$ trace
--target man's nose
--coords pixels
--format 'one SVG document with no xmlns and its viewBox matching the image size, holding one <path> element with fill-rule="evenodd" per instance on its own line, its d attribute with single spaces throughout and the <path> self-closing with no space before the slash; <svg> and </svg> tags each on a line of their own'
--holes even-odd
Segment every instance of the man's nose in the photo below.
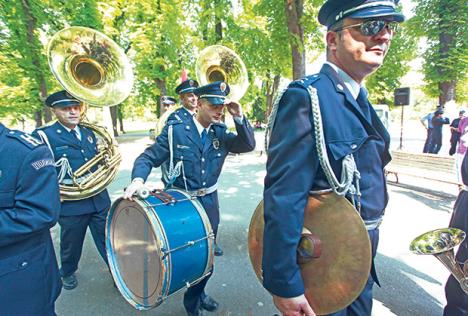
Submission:
<svg viewBox="0 0 468 316">
<path fill-rule="evenodd" d="M 391 40 L 394 34 L 394 32 L 390 29 L 388 25 L 386 25 L 379 33 L 374 36 L 375 39 L 380 41 L 387 42 Z"/>
</svg>

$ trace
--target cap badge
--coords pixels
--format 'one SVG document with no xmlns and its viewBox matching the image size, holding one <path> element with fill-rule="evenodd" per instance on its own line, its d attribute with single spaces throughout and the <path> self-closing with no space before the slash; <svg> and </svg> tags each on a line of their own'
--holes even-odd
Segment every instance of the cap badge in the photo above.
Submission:
<svg viewBox="0 0 468 316">
<path fill-rule="evenodd" d="M 221 82 L 223 83 L 220 83 L 220 88 L 221 92 L 224 92 L 225 91 L 227 87 L 225 82 Z"/>
<path fill-rule="evenodd" d="M 195 81 L 191 80 L 190 79 L 189 84 L 192 88 L 194 86 L 194 82 Z"/>
</svg>

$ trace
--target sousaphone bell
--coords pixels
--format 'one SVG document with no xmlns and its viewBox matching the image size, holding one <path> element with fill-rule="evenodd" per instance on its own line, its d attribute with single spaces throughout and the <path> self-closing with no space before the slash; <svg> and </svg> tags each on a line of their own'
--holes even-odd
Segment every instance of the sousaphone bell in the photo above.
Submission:
<svg viewBox="0 0 468 316">
<path fill-rule="evenodd" d="M 456 261 L 453 248 L 461 244 L 466 236 L 465 232 L 456 228 L 443 228 L 427 232 L 415 238 L 410 245 L 410 251 L 416 254 L 427 255 L 433 255 L 448 269 L 459 283 L 462 290 L 468 295 L 468 264 L 465 262 L 460 263 Z"/>
<path fill-rule="evenodd" d="M 228 83 L 230 87 L 230 93 L 229 98 L 235 101 L 240 100 L 247 90 L 249 85 L 246 67 L 242 60 L 233 50 L 221 45 L 212 45 L 202 50 L 199 55 L 196 62 L 195 72 L 200 85 L 204 85 L 218 81 L 223 81 Z"/>
<path fill-rule="evenodd" d="M 133 73 L 130 63 L 122 49 L 107 36 L 95 30 L 84 27 L 70 27 L 57 32 L 48 43 L 47 53 L 50 69 L 56 78 L 66 91 L 85 104 L 94 107 L 112 106 L 123 102 L 130 94 L 133 84 Z M 104 190 L 117 174 L 121 158 L 116 142 L 104 128 L 87 122 L 81 122 L 80 124 L 92 130 L 98 139 L 98 154 L 77 170 L 73 172 L 70 183 L 59 183 L 62 200 L 81 200 L 95 195 Z M 65 171 L 70 172 L 71 168 Z M 82 113 L 83 118 L 86 113 Z"/>
</svg>

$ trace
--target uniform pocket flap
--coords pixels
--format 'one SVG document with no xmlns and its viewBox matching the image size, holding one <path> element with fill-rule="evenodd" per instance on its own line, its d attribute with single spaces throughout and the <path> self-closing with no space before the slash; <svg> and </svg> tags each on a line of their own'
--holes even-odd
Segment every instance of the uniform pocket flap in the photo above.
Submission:
<svg viewBox="0 0 468 316">
<path fill-rule="evenodd" d="M 346 141 L 336 141 L 328 143 L 328 149 L 331 153 L 333 157 L 335 160 L 339 160 L 350 154 L 351 154 L 357 151 L 361 146 L 364 142 L 366 138 L 364 136 L 363 138 Z"/>
</svg>

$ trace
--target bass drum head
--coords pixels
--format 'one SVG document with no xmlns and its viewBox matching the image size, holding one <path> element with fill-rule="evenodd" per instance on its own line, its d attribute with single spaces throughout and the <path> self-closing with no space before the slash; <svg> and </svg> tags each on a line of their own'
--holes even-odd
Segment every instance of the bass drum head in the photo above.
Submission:
<svg viewBox="0 0 468 316">
<path fill-rule="evenodd" d="M 133 201 L 118 199 L 112 206 L 108 216 L 106 227 L 106 245 L 109 264 L 114 280 L 120 292 L 127 301 L 138 310 L 147 310 L 159 305 L 163 284 L 164 267 L 160 258 L 161 250 L 161 236 L 156 236 L 160 230 L 154 230 L 159 225 L 153 212 L 149 210 L 144 201 Z"/>
</svg>

